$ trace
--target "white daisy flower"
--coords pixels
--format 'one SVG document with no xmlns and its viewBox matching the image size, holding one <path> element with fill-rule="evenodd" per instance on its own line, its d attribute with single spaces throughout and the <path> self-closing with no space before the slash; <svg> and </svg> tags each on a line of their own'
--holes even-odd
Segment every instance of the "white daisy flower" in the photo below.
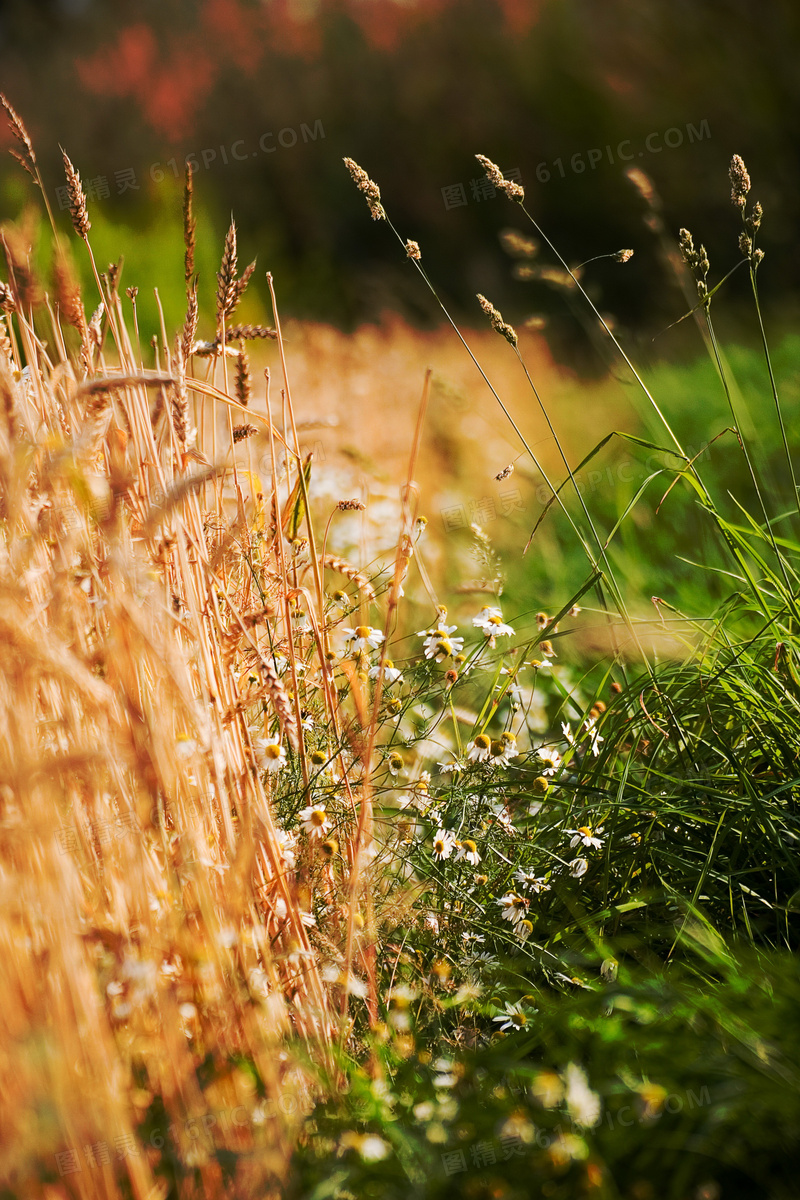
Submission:
<svg viewBox="0 0 800 1200">
<path fill-rule="evenodd" d="M 346 649 L 352 656 L 356 657 L 360 654 L 369 652 L 379 648 L 384 636 L 382 632 L 364 624 L 353 629 L 345 628 L 342 633 L 346 643 Z"/>
<path fill-rule="evenodd" d="M 574 878 L 581 878 L 588 870 L 588 860 L 582 857 L 578 857 L 569 863 L 569 873 Z"/>
<path fill-rule="evenodd" d="M 504 686 L 505 686 L 505 694 L 508 698 L 513 709 L 518 709 L 524 702 L 525 698 L 525 694 L 518 680 L 518 674 L 519 668 L 516 666 L 509 668 L 503 668 L 500 674 L 509 676 L 509 682 L 505 685 L 499 680 L 497 687 L 501 692 Z"/>
<path fill-rule="evenodd" d="M 585 731 L 589 734 L 590 740 L 590 746 L 593 756 L 597 757 L 600 751 L 599 748 L 604 739 L 596 730 L 596 718 L 587 718 L 584 724 Z"/>
<path fill-rule="evenodd" d="M 510 892 L 494 902 L 502 908 L 501 917 L 516 928 L 526 917 L 530 901 L 527 897 L 523 897 L 513 892 Z"/>
<path fill-rule="evenodd" d="M 296 835 L 279 828 L 276 831 L 276 839 L 278 843 L 282 861 L 287 870 L 291 870 L 295 868 L 296 864 Z"/>
<path fill-rule="evenodd" d="M 488 645 L 493 649 L 497 636 L 513 636 L 515 632 L 511 626 L 503 622 L 501 609 L 485 606 L 480 614 L 473 618 L 473 626 L 482 630 L 488 641 Z"/>
<path fill-rule="evenodd" d="M 286 763 L 286 750 L 280 743 L 280 738 L 276 736 L 257 739 L 254 746 L 260 768 L 271 773 L 277 773 Z"/>
<path fill-rule="evenodd" d="M 456 857 L 456 861 L 464 859 L 472 865 L 476 866 L 480 863 L 481 858 L 476 846 L 475 842 L 469 839 L 465 839 L 456 843 L 458 850 Z"/>
<path fill-rule="evenodd" d="M 468 754 L 468 760 L 472 762 L 483 762 L 489 759 L 492 743 L 491 739 L 485 734 L 478 734 L 475 738 Z"/>
<path fill-rule="evenodd" d="M 438 862 L 449 858 L 456 844 L 456 839 L 452 831 L 446 830 L 439 828 L 435 834 L 433 840 L 433 856 Z"/>
<path fill-rule="evenodd" d="M 563 736 L 569 745 L 574 746 L 576 743 L 569 724 L 565 722 L 562 722 L 562 730 Z"/>
<path fill-rule="evenodd" d="M 510 759 L 518 757 L 518 751 L 516 747 L 516 739 L 513 734 L 507 732 L 503 732 L 498 739 L 492 741 L 490 749 L 490 761 L 497 765 L 501 766 L 508 765 Z"/>
<path fill-rule="evenodd" d="M 295 610 L 292 614 L 292 620 L 295 632 L 300 633 L 304 633 L 309 632 L 312 628 L 310 620 L 306 612 L 302 610 Z"/>
<path fill-rule="evenodd" d="M 575 829 L 571 829 L 564 831 L 571 836 L 570 847 L 573 848 L 577 845 L 580 844 L 586 847 L 602 848 L 604 841 L 599 835 L 603 832 L 603 827 L 599 827 L 595 830 L 589 826 L 586 826 Z"/>
<path fill-rule="evenodd" d="M 386 762 L 391 775 L 397 776 L 403 768 L 404 764 L 402 756 L 396 751 L 392 751 L 386 758 Z"/>
<path fill-rule="evenodd" d="M 464 768 L 465 764 L 461 761 L 455 758 L 453 761 L 445 763 L 437 763 L 438 771 L 443 774 L 461 772 Z"/>
<path fill-rule="evenodd" d="M 403 679 L 402 672 L 395 668 L 392 661 L 387 659 L 384 663 L 383 670 L 384 683 L 390 685 L 396 682 L 402 682 Z M 380 664 L 371 668 L 368 673 L 370 678 L 377 679 L 381 671 Z"/>
<path fill-rule="evenodd" d="M 325 806 L 318 804 L 308 806 L 298 814 L 304 828 L 310 839 L 322 839 L 331 825 Z"/>
<path fill-rule="evenodd" d="M 527 1017 L 519 1004 L 509 1004 L 506 1008 L 504 1012 L 492 1018 L 493 1021 L 499 1023 L 501 1033 L 510 1030 L 518 1031 L 526 1027 L 527 1021 Z"/>
<path fill-rule="evenodd" d="M 176 742 L 176 752 L 180 758 L 189 758 L 196 753 L 198 748 L 196 740 L 186 733 L 177 735 Z"/>
<path fill-rule="evenodd" d="M 463 650 L 464 638 L 450 636 L 458 629 L 456 625 L 449 626 L 441 624 L 432 629 L 418 631 L 418 636 L 424 637 L 423 650 L 427 659 L 434 659 L 438 663 L 449 657 L 453 657 Z"/>
<path fill-rule="evenodd" d="M 537 749 L 537 753 L 540 759 L 548 765 L 543 769 L 542 774 L 545 776 L 556 774 L 562 763 L 562 758 L 558 750 L 554 747 L 548 747 L 543 745 Z"/>
<path fill-rule="evenodd" d="M 543 891 L 550 890 L 550 885 L 546 882 L 544 877 L 537 877 L 533 871 L 528 871 L 521 869 L 514 874 L 515 880 L 531 890 L 535 895 Z"/>
<path fill-rule="evenodd" d="M 599 1096 L 590 1089 L 587 1078 L 583 1070 L 576 1064 L 570 1062 L 565 1073 L 565 1097 L 570 1116 L 577 1124 L 588 1128 L 594 1126 L 600 1118 L 601 1104 Z"/>
</svg>

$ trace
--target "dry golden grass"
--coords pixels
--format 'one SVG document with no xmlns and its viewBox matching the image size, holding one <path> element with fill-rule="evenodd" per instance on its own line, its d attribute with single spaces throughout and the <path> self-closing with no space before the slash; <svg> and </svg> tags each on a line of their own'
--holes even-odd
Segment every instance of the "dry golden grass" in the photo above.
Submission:
<svg viewBox="0 0 800 1200">
<path fill-rule="evenodd" d="M 288 446 L 264 414 L 238 406 L 221 359 L 184 363 L 179 340 L 158 346 L 159 371 L 144 369 L 128 333 L 129 303 L 120 299 L 113 269 L 100 281 L 103 307 L 90 321 L 72 284 L 67 311 L 20 299 L 21 242 L 11 254 L 0 350 L 0 937 L 4 962 L 0 983 L 0 1082 L 6 1113 L 0 1137 L 0 1176 L 19 1196 L 165 1196 L 164 1161 L 180 1162 L 175 1184 L 181 1196 L 230 1196 L 219 1152 L 236 1151 L 235 1195 L 277 1195 L 300 1123 L 315 1093 L 309 1062 L 330 1066 L 330 1048 L 348 1033 L 348 988 L 323 979 L 309 932 L 314 887 L 323 886 L 332 908 L 325 955 L 329 963 L 367 973 L 370 1012 L 374 1017 L 374 950 L 359 910 L 370 911 L 363 857 L 370 843 L 369 764 L 376 730 L 368 713 L 356 726 L 334 691 L 325 656 L 329 614 L 311 525 L 303 538 L 303 481 L 289 395 L 283 407 Z M 275 823 L 268 736 L 292 747 L 308 784 L 300 711 L 311 695 L 338 731 L 350 722 L 350 773 L 341 782 L 352 816 L 335 868 L 308 846 L 299 865 Z M 265 430 L 274 468 L 255 496 L 248 437 L 236 436 L 234 421 Z M 199 397 L 226 416 L 210 415 L 207 439 L 194 440 Z M 333 562 L 337 587 L 348 571 L 368 602 L 372 591 L 353 566 Z M 314 634 L 303 641 L 291 624 L 301 598 Z M 290 664 L 282 677 L 274 664 L 282 655 Z"/>
</svg>

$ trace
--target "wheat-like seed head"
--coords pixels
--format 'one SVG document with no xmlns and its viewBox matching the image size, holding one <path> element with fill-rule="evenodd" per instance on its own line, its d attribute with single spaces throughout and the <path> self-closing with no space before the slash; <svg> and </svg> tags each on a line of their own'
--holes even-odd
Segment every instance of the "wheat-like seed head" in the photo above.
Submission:
<svg viewBox="0 0 800 1200">
<path fill-rule="evenodd" d="M 66 178 L 71 218 L 75 231 L 82 239 L 86 240 L 91 225 L 88 214 L 86 200 L 79 174 L 73 165 L 66 152 L 62 147 L 62 154 Z"/>
<path fill-rule="evenodd" d="M 82 340 L 87 336 L 87 323 L 81 298 L 80 287 L 77 281 L 66 249 L 59 244 L 54 257 L 53 272 L 56 298 L 59 310 L 68 324 L 80 332 Z"/>
<path fill-rule="evenodd" d="M 11 149 L 11 154 L 38 185 L 39 181 L 36 158 L 32 143 L 23 122 L 3 93 L 0 93 L 0 103 L 8 116 L 8 123 L 13 135 L 23 148 L 23 154 Z"/>
<path fill-rule="evenodd" d="M 181 347 L 184 363 L 189 361 L 196 338 L 199 312 L 198 301 L 198 288 L 196 277 L 189 285 L 188 292 L 187 312 L 182 333 Z"/>
<path fill-rule="evenodd" d="M 241 324 L 226 328 L 226 332 L 225 336 L 226 342 L 243 341 L 263 339 L 270 339 L 274 340 L 278 337 L 275 329 L 263 325 Z"/>
<path fill-rule="evenodd" d="M 333 554 L 324 554 L 323 559 L 323 565 L 343 575 L 354 583 L 370 601 L 375 600 L 375 591 L 368 578 L 357 568 L 345 560 Z"/>
<path fill-rule="evenodd" d="M 193 213 L 193 172 L 188 162 L 186 166 L 183 205 L 183 217 L 185 256 L 184 264 L 185 282 L 188 290 L 195 270 L 196 220 Z"/>
<path fill-rule="evenodd" d="M 235 390 L 237 398 L 242 405 L 246 407 L 252 397 L 252 380 L 249 368 L 249 361 L 244 346 L 244 342 L 240 341 L 239 355 L 236 360 L 235 375 Z"/>
</svg>

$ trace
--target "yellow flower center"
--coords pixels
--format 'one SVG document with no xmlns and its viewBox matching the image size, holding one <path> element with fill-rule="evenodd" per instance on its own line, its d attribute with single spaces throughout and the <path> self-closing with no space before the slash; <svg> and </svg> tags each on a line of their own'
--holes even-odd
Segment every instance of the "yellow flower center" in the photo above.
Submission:
<svg viewBox="0 0 800 1200">
<path fill-rule="evenodd" d="M 586 837 L 592 837 L 592 828 L 588 826 L 578 827 L 578 832 L 582 834 Z"/>
<path fill-rule="evenodd" d="M 436 645 L 436 654 L 451 655 L 452 651 L 452 643 L 446 638 L 442 638 Z"/>
<path fill-rule="evenodd" d="M 487 750 L 491 748 L 491 740 L 486 734 L 478 734 L 474 740 L 474 746 L 481 750 Z"/>
<path fill-rule="evenodd" d="M 461 847 L 465 849 L 470 853 L 475 853 L 477 850 L 476 842 L 475 844 L 473 840 L 465 839 L 460 843 Z"/>
<path fill-rule="evenodd" d="M 357 638 L 365 639 L 369 637 L 371 631 L 370 627 L 361 625 L 356 628 L 354 632 Z"/>
<path fill-rule="evenodd" d="M 323 752 L 318 750 L 312 752 L 310 759 L 313 765 L 317 765 L 318 766 L 324 764 L 327 760 L 327 755 Z"/>
<path fill-rule="evenodd" d="M 310 815 L 310 823 L 317 827 L 322 827 L 325 823 L 327 819 L 326 811 L 323 807 L 319 809 L 314 809 Z"/>
<path fill-rule="evenodd" d="M 279 759 L 281 755 L 281 748 L 279 744 L 271 743 L 265 749 L 265 757 L 273 759 Z"/>
<path fill-rule="evenodd" d="M 503 623 L 502 619 L 503 618 L 495 615 L 493 615 L 488 618 L 488 623 L 494 625 L 498 625 Z"/>
</svg>

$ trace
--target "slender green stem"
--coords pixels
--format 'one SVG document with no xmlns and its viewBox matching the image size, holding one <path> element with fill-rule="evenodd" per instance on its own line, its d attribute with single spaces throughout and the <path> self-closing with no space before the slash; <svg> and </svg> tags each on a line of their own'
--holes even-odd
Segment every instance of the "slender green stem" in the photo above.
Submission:
<svg viewBox="0 0 800 1200">
<path fill-rule="evenodd" d="M 758 292 L 756 273 L 756 268 L 751 261 L 750 272 L 751 284 L 768 373 L 783 443 L 786 458 L 792 483 L 793 498 L 799 515 L 800 515 L 800 497 L 792 457 L 790 450 L 781 407 L 761 310 Z"/>
</svg>

